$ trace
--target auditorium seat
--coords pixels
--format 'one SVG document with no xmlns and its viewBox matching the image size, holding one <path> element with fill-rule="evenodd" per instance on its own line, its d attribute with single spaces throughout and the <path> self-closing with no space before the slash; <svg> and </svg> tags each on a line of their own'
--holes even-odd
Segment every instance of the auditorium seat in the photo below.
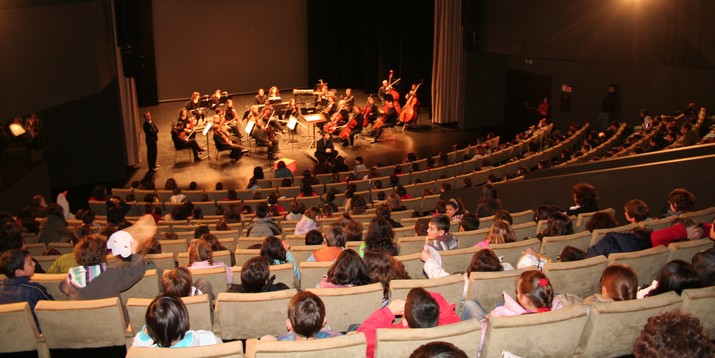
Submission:
<svg viewBox="0 0 715 358">
<path fill-rule="evenodd" d="M 243 350 L 243 341 L 234 341 L 225 343 L 213 345 L 197 347 L 179 348 L 134 347 L 130 348 L 127 353 L 127 358 L 161 358 L 165 357 L 188 358 L 210 358 L 217 357 L 240 358 L 244 357 Z"/>
<path fill-rule="evenodd" d="M 230 250 L 220 250 L 218 251 L 214 251 L 212 255 L 214 263 L 222 262 L 229 267 L 231 266 L 230 254 Z M 189 253 L 185 251 L 177 254 L 177 259 L 178 267 L 186 267 L 188 263 L 189 259 Z"/>
<path fill-rule="evenodd" d="M 489 249 L 493 250 L 498 257 L 503 257 L 502 262 L 511 263 L 515 268 L 523 255 L 523 252 L 530 248 L 536 252 L 539 250 L 541 243 L 537 238 L 531 238 L 531 239 L 502 244 L 491 244 Z"/>
<path fill-rule="evenodd" d="M 38 331 L 28 302 L 17 302 L 19 303 L 0 304 L 0 330 L 3 334 L 0 335 L 0 353 L 11 355 L 7 353 L 16 353 L 33 351 L 37 351 L 37 355 L 41 358 L 49 357 L 49 352 L 42 336 Z"/>
<path fill-rule="evenodd" d="M 301 280 L 300 285 L 301 289 L 311 288 L 316 287 L 323 278 L 327 273 L 329 269 L 333 262 L 301 262 L 299 263 L 301 275 Z"/>
<path fill-rule="evenodd" d="M 571 246 L 584 251 L 584 252 L 588 250 L 589 244 L 592 238 L 592 233 L 588 231 L 582 231 L 573 234 L 547 237 L 542 237 L 542 243 L 540 247 L 539 253 L 555 262 L 565 246 Z"/>
<path fill-rule="evenodd" d="M 270 276 L 276 276 L 274 283 L 283 283 L 290 288 L 296 288 L 294 272 L 292 263 L 284 263 L 286 264 L 271 265 L 269 266 Z M 241 272 L 242 266 L 234 266 L 230 268 L 233 270 L 234 284 L 241 284 Z"/>
<path fill-rule="evenodd" d="M 173 269 L 176 267 L 175 256 L 173 253 L 160 253 L 158 254 L 147 254 L 145 257 L 145 261 L 149 262 L 153 262 L 157 269 L 161 272 L 164 270 Z"/>
<path fill-rule="evenodd" d="M 400 255 L 407 255 L 420 252 L 423 250 L 425 243 L 425 236 L 409 236 L 407 237 L 402 237 L 397 240 L 400 250 Z"/>
<path fill-rule="evenodd" d="M 490 229 L 491 228 L 484 228 L 482 229 L 466 231 L 459 231 L 452 233 L 458 239 L 460 248 L 464 248 L 471 247 L 480 242 L 484 240 Z"/>
<path fill-rule="evenodd" d="M 712 223 L 715 216 L 715 207 L 710 207 L 705 209 L 697 211 L 689 212 L 681 214 L 680 217 L 689 218 L 696 223 Z"/>
<path fill-rule="evenodd" d="M 126 303 L 130 297 L 141 298 L 155 298 L 160 292 L 160 277 L 158 277 L 156 269 L 150 269 L 145 271 L 144 276 L 130 288 L 128 290 L 121 292 L 121 298 L 123 303 Z"/>
<path fill-rule="evenodd" d="M 325 245 L 304 245 L 304 241 L 301 245 L 291 246 L 290 250 L 296 262 L 298 263 L 306 261 L 311 256 L 314 251 L 319 249 L 325 247 Z M 361 242 L 352 242 L 355 243 L 361 244 Z M 357 251 L 357 247 L 353 250 Z"/>
<path fill-rule="evenodd" d="M 442 260 L 442 267 L 446 272 L 453 273 L 461 273 L 465 272 L 471 261 L 475 253 L 483 248 L 472 246 L 463 248 L 451 250 L 444 250 L 439 252 Z"/>
<path fill-rule="evenodd" d="M 608 261 L 605 256 L 600 255 L 590 258 L 576 261 L 564 262 L 556 262 L 546 263 L 543 268 L 543 272 L 551 282 L 555 292 L 564 294 L 567 293 L 576 295 L 583 298 L 601 292 L 600 283 L 600 278 L 604 270 L 608 265 Z"/>
<path fill-rule="evenodd" d="M 364 356 L 367 349 L 366 339 L 364 333 L 358 333 L 343 336 L 312 340 L 288 341 L 273 341 L 253 339 L 249 339 L 246 344 L 246 358 L 262 357 L 269 358 L 274 357 L 278 358 L 288 356 L 296 358 L 323 358 L 346 357 L 357 357 Z"/>
<path fill-rule="evenodd" d="M 381 308 L 383 297 L 383 287 L 381 283 L 375 283 L 367 285 L 353 287 L 337 288 L 306 288 L 306 291 L 312 292 L 319 296 L 324 303 L 326 308 L 326 315 L 327 323 L 331 330 L 342 332 L 347 331 L 348 327 L 353 324 L 360 324 L 374 311 Z"/>
<path fill-rule="evenodd" d="M 439 278 L 427 279 L 412 279 L 390 280 L 390 300 L 401 299 L 406 299 L 407 295 L 412 288 L 421 287 L 428 291 L 440 293 L 449 303 L 455 304 L 455 312 L 460 313 L 462 308 L 461 298 L 464 292 L 465 281 L 462 274 L 453 274 L 449 276 Z"/>
<path fill-rule="evenodd" d="M 46 288 L 48 293 L 52 295 L 55 300 L 68 300 L 69 298 L 65 293 L 61 291 L 59 287 L 60 283 L 67 279 L 67 273 L 53 274 L 43 274 L 37 273 L 32 276 L 31 281 L 36 282 L 40 284 Z"/>
<path fill-rule="evenodd" d="M 651 220 L 641 221 L 639 224 L 643 227 L 647 228 L 651 230 L 658 230 L 668 228 L 670 227 L 675 219 L 677 219 L 677 215 L 663 218 Z"/>
<path fill-rule="evenodd" d="M 162 253 L 172 253 L 176 255 L 180 253 L 187 252 L 187 241 L 183 239 L 177 239 L 175 240 L 160 240 L 161 245 L 162 249 Z"/>
<path fill-rule="evenodd" d="M 260 256 L 260 249 L 237 249 L 234 251 L 235 255 L 236 265 L 239 266 L 243 265 L 245 262 L 254 257 Z M 296 261 L 298 261 L 297 258 Z"/>
<path fill-rule="evenodd" d="M 190 325 L 190 329 L 195 330 L 203 330 L 212 331 L 213 327 L 211 313 L 211 309 L 208 294 L 194 296 L 182 297 L 182 300 L 187 308 L 189 315 Z M 135 298 L 133 297 L 128 299 L 126 306 L 129 314 L 131 332 L 136 335 L 145 323 L 145 317 L 147 309 L 154 298 Z"/>
<path fill-rule="evenodd" d="M 54 262 L 54 261 L 60 257 L 60 255 L 40 255 L 38 256 L 33 256 L 33 257 L 40 265 L 45 271 L 50 268 L 50 267 Z"/>
<path fill-rule="evenodd" d="M 60 252 L 61 255 L 72 253 L 74 252 L 74 246 L 72 243 L 66 242 L 52 242 L 47 245 L 48 250 L 53 249 L 55 249 Z"/>
<path fill-rule="evenodd" d="M 666 247 L 660 245 L 653 248 L 633 252 L 613 253 L 608 256 L 610 264 L 626 264 L 633 268 L 638 277 L 638 283 L 649 285 L 657 276 L 660 270 L 667 262 L 669 251 Z"/>
<path fill-rule="evenodd" d="M 265 237 L 239 237 L 237 241 L 237 248 L 240 249 L 247 249 L 252 246 L 258 244 L 258 245 L 262 245 L 262 244 L 265 239 Z M 285 228 L 284 231 L 285 233 Z"/>
<path fill-rule="evenodd" d="M 217 295 L 215 313 L 214 332 L 224 340 L 231 340 L 261 337 L 265 335 L 272 335 L 277 336 L 286 332 L 286 323 L 288 303 L 298 290 L 292 289 L 261 293 L 230 293 L 222 292 Z"/>
<path fill-rule="evenodd" d="M 37 243 L 27 244 L 26 242 L 25 247 L 26 245 L 26 249 L 30 254 L 32 257 L 44 255 L 43 254 L 46 249 L 47 248 L 45 243 Z"/>
<path fill-rule="evenodd" d="M 203 278 L 207 280 L 211 285 L 213 292 L 214 298 L 218 293 L 227 291 L 227 281 L 226 270 L 220 266 L 216 268 L 211 268 L 199 269 L 191 270 L 193 281 Z"/>
<path fill-rule="evenodd" d="M 535 267 L 529 267 L 529 268 L 495 272 L 472 272 L 470 275 L 470 282 L 467 294 L 466 299 L 476 299 L 488 312 L 492 310 L 503 297 L 503 291 L 512 294 L 515 292 L 516 282 L 521 273 L 530 269 L 535 269 Z"/>
<path fill-rule="evenodd" d="M 682 310 L 699 318 L 704 327 L 705 330 L 711 338 L 715 336 L 715 286 L 711 286 L 697 289 L 687 289 L 682 292 L 681 296 L 683 301 L 682 306 Z"/>
<path fill-rule="evenodd" d="M 713 241 L 709 238 L 704 238 L 704 239 L 681 241 L 683 242 L 673 242 L 668 245 L 669 254 L 666 262 L 669 262 L 673 260 L 680 259 L 690 263 L 693 256 L 700 251 L 709 249 L 709 248 L 713 247 Z"/>
<path fill-rule="evenodd" d="M 639 226 L 638 224 L 634 223 L 630 223 L 628 224 L 613 228 L 601 229 L 595 229 L 591 234 L 591 240 L 589 243 L 588 247 L 594 246 L 607 234 L 611 232 L 626 232 L 631 230 Z"/>
<path fill-rule="evenodd" d="M 478 352 L 478 348 L 481 337 L 481 323 L 475 319 L 471 319 L 466 321 L 429 328 L 399 329 L 380 328 L 376 332 L 375 358 L 384 358 L 407 357 L 416 349 L 425 344 L 438 341 L 451 343 L 465 352 L 468 357 L 476 357 Z"/>
<path fill-rule="evenodd" d="M 426 277 L 423 271 L 423 263 L 420 258 L 420 253 L 413 253 L 415 254 L 403 255 L 395 256 L 394 258 L 401 262 L 405 266 L 405 270 L 409 275 L 413 279 L 422 279 Z"/>
<path fill-rule="evenodd" d="M 532 238 L 536 237 L 537 233 L 537 223 L 532 221 L 526 223 L 513 225 L 512 227 L 514 231 L 517 240 L 522 240 L 526 238 Z"/>
</svg>

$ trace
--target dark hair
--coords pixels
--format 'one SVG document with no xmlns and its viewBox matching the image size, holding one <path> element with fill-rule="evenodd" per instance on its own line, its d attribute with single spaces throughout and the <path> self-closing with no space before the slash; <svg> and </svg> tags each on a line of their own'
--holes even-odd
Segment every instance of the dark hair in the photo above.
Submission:
<svg viewBox="0 0 715 358">
<path fill-rule="evenodd" d="M 209 228 L 207 225 L 199 225 L 194 231 L 194 238 L 197 239 L 205 235 L 206 234 L 210 233 L 210 229 Z"/>
<path fill-rule="evenodd" d="M 543 236 L 553 236 L 570 235 L 574 233 L 573 229 L 573 225 L 570 218 L 566 214 L 562 212 L 553 212 L 548 218 L 547 225 L 546 229 L 542 233 Z"/>
<path fill-rule="evenodd" d="M 350 249 L 346 249 L 341 253 L 333 264 L 332 264 L 327 273 L 327 281 L 339 285 L 348 285 L 359 286 L 367 284 L 371 281 L 370 280 L 367 274 L 367 270 L 364 262 L 354 250 Z"/>
<path fill-rule="evenodd" d="M 399 250 L 393 240 L 394 236 L 394 231 L 388 222 L 380 217 L 372 219 L 368 228 L 368 232 L 365 240 L 366 244 L 366 250 L 383 250 L 393 256 L 398 256 Z"/>
<path fill-rule="evenodd" d="M 170 347 L 173 342 L 183 339 L 185 334 L 189 329 L 189 319 L 188 310 L 181 299 L 170 295 L 159 295 L 152 301 L 147 310 L 145 315 L 146 329 L 147 333 L 156 344 L 160 347 Z"/>
<path fill-rule="evenodd" d="M 695 204 L 696 198 L 694 194 L 685 189 L 681 188 L 677 188 L 669 193 L 669 202 L 674 208 L 678 212 L 687 212 L 692 210 Z"/>
<path fill-rule="evenodd" d="M 325 315 L 325 306 L 321 299 L 314 293 L 307 291 L 298 291 L 290 301 L 288 307 L 288 318 L 295 333 L 301 336 L 308 338 L 314 337 L 324 325 Z"/>
<path fill-rule="evenodd" d="M 692 264 L 682 260 L 673 260 L 664 265 L 660 271 L 657 280 L 657 287 L 649 292 L 646 296 L 649 297 L 664 293 L 670 291 L 675 291 L 679 296 L 684 289 L 697 288 L 701 288 L 703 283 L 692 265 Z"/>
<path fill-rule="evenodd" d="M 192 284 L 193 285 L 191 272 L 187 268 L 179 267 L 172 270 L 165 270 L 162 275 L 161 279 L 162 291 L 164 295 L 171 295 L 177 297 L 186 297 L 191 295 Z"/>
<path fill-rule="evenodd" d="M 631 300 L 636 298 L 636 296 L 638 289 L 638 278 L 636 273 L 630 266 L 623 264 L 615 264 L 606 267 L 604 270 L 600 279 L 600 284 L 601 290 L 606 292 L 606 297 L 615 301 Z"/>
<path fill-rule="evenodd" d="M 440 312 L 439 306 L 435 299 L 423 288 L 418 287 L 410 290 L 406 298 L 406 301 L 404 309 L 404 316 L 410 328 L 429 328 L 437 326 L 438 324 Z"/>
<path fill-rule="evenodd" d="M 315 229 L 314 229 L 305 234 L 305 245 L 322 245 L 324 239 L 322 234 L 319 230 Z"/>
<path fill-rule="evenodd" d="M 554 293 L 553 288 L 550 282 L 544 274 L 535 270 L 530 270 L 522 273 L 517 281 L 517 291 L 527 298 L 536 308 L 550 308 L 552 304 Z M 541 279 L 546 280 L 543 285 Z"/>
<path fill-rule="evenodd" d="M 286 255 L 286 251 L 280 239 L 274 236 L 271 236 L 266 238 L 263 242 L 261 247 L 260 256 L 266 259 L 269 264 L 273 264 L 272 263 L 277 260 L 281 263 L 287 263 Z"/>
<path fill-rule="evenodd" d="M 501 208 L 502 206 L 500 199 L 498 199 L 498 193 L 496 188 L 491 184 L 485 184 L 482 190 L 483 194 L 478 203 L 480 206 L 484 206 L 490 210 L 488 211 L 495 211 Z"/>
<path fill-rule="evenodd" d="M 587 183 L 577 183 L 573 188 L 574 200 L 577 205 L 588 208 L 593 208 L 597 206 L 598 196 L 595 187 Z"/>
<path fill-rule="evenodd" d="M 340 247 L 345 247 L 346 241 L 346 234 L 344 230 L 341 226 L 337 225 L 333 225 L 329 227 L 325 235 L 325 239 L 327 246 Z"/>
<path fill-rule="evenodd" d="M 319 208 L 314 206 L 309 208 L 305 211 L 304 216 L 305 216 L 315 221 L 316 221 L 317 217 L 321 215 L 321 212 Z"/>
<path fill-rule="evenodd" d="M 427 234 L 428 227 L 429 221 L 430 223 L 430 218 L 420 218 L 415 221 L 415 233 L 419 236 L 423 236 Z"/>
<path fill-rule="evenodd" d="M 241 284 L 243 287 L 245 293 L 255 293 L 262 292 L 270 276 L 270 272 L 269 265 L 266 259 L 262 257 L 253 257 L 244 263 L 241 268 Z"/>
<path fill-rule="evenodd" d="M 207 261 L 211 266 L 214 263 L 213 258 L 213 251 L 210 243 L 204 240 L 195 240 L 190 242 L 188 248 L 189 259 L 188 262 L 187 267 L 191 267 L 194 262 Z"/>
<path fill-rule="evenodd" d="M 91 266 L 100 264 L 106 261 L 107 249 L 107 241 L 104 236 L 97 234 L 93 234 L 83 237 L 74 248 L 74 255 L 77 263 L 82 266 Z"/>
<path fill-rule="evenodd" d="M 403 263 L 395 259 L 383 250 L 369 250 L 364 252 L 363 259 L 365 263 L 368 277 L 372 283 L 381 283 L 383 287 L 383 299 L 389 299 L 389 295 L 390 281 L 394 279 L 410 279 L 409 275 L 406 271 Z"/>
<path fill-rule="evenodd" d="M 568 262 L 582 260 L 586 258 L 586 253 L 582 250 L 572 246 L 565 246 L 562 250 L 559 256 L 559 262 Z"/>
<path fill-rule="evenodd" d="M 253 177 L 255 177 L 257 179 L 264 179 L 264 173 L 262 167 L 258 166 L 255 166 L 253 170 Z"/>
<path fill-rule="evenodd" d="M 585 229 L 591 232 L 597 229 L 604 229 L 613 228 L 617 226 L 617 222 L 613 216 L 613 215 L 607 212 L 595 212 L 587 222 L 585 226 Z"/>
<path fill-rule="evenodd" d="M 506 210 L 502 209 L 498 210 L 494 213 L 494 220 L 503 220 L 507 222 L 511 225 L 513 225 L 513 218 L 510 213 Z"/>
<path fill-rule="evenodd" d="M 290 212 L 294 214 L 304 214 L 305 210 L 305 206 L 302 202 L 294 200 L 295 201 L 292 201 L 289 207 Z"/>
<path fill-rule="evenodd" d="M 468 357 L 466 353 L 451 343 L 441 341 L 436 342 L 431 342 L 418 347 L 408 358 L 466 358 Z"/>
<path fill-rule="evenodd" d="M 499 259 L 494 252 L 490 249 L 484 249 L 480 250 L 474 254 L 470 263 L 466 270 L 467 275 L 469 275 L 473 272 L 492 272 L 503 271 L 504 269 Z"/>
<path fill-rule="evenodd" d="M 304 196 L 311 196 L 315 195 L 313 194 L 314 192 L 311 183 L 307 181 L 304 181 L 301 186 L 301 192 L 303 195 Z"/>
<path fill-rule="evenodd" d="M 341 218 L 339 221 L 345 232 L 346 237 L 346 241 L 362 241 L 363 231 L 363 226 L 362 222 L 357 221 L 353 220 L 349 218 Z"/>
<path fill-rule="evenodd" d="M 448 216 L 444 215 L 438 215 L 433 217 L 432 217 L 429 222 L 433 224 L 438 230 L 442 230 L 446 233 L 450 232 L 449 231 L 450 225 L 450 220 Z"/>
<path fill-rule="evenodd" d="M 267 215 L 269 211 L 269 207 L 268 207 L 267 203 L 261 202 L 256 207 L 255 215 L 259 218 L 265 218 Z"/>
<path fill-rule="evenodd" d="M 699 319 L 693 315 L 675 310 L 665 312 L 649 318 L 637 338 L 633 348 L 633 354 L 637 357 L 700 357 L 704 358 L 711 357 L 715 354 L 715 347 Z"/>
<path fill-rule="evenodd" d="M 204 235 L 199 239 L 205 241 L 211 246 L 212 251 L 217 251 L 228 250 L 219 240 L 214 234 L 209 233 Z"/>
<path fill-rule="evenodd" d="M 701 251 L 695 254 L 692 259 L 692 264 L 695 270 L 698 274 L 702 282 L 704 287 L 707 287 L 715 285 L 715 247 L 711 247 L 711 248 L 707 250 Z"/>
<path fill-rule="evenodd" d="M 470 231 L 479 229 L 480 223 L 479 219 L 476 215 L 472 214 L 464 214 L 462 217 L 460 224 L 463 230 L 466 231 Z"/>
<path fill-rule="evenodd" d="M 550 215 L 555 212 L 559 212 L 562 211 L 555 206 L 553 205 L 539 205 L 535 211 L 534 220 L 535 221 L 537 222 L 541 220 L 547 220 Z"/>
<path fill-rule="evenodd" d="M 9 278 L 16 278 L 15 271 L 18 270 L 23 270 L 25 260 L 30 254 L 27 250 L 13 249 L 3 253 L 0 257 L 0 268 L 2 269 L 2 273 Z"/>
<path fill-rule="evenodd" d="M 168 178 L 165 182 L 164 189 L 167 190 L 172 190 L 178 187 L 176 180 L 173 178 Z"/>
<path fill-rule="evenodd" d="M 376 216 L 383 219 L 388 220 L 391 218 L 391 211 L 390 207 L 386 204 L 379 204 L 376 210 Z"/>
<path fill-rule="evenodd" d="M 649 209 L 646 203 L 638 199 L 634 199 L 627 202 L 624 206 L 624 212 L 630 217 L 634 219 L 638 222 L 642 221 L 647 219 L 649 214 Z"/>
</svg>

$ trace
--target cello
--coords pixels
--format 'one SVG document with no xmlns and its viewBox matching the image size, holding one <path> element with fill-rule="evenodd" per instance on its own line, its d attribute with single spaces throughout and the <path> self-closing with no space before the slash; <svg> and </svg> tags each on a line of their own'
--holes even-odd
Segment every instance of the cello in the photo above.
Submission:
<svg viewBox="0 0 715 358">
<path fill-rule="evenodd" d="M 324 125 L 323 131 L 326 132 L 333 134 L 338 127 L 338 124 L 343 118 L 341 111 L 345 106 L 343 103 L 338 109 L 331 117 L 330 121 Z"/>
<path fill-rule="evenodd" d="M 416 96 L 417 91 L 424 81 L 422 80 L 415 88 L 411 93 L 412 94 L 405 104 L 399 116 L 399 121 L 404 124 L 408 124 L 417 119 L 417 114 L 415 111 L 415 106 L 419 106 L 419 102 Z"/>
<path fill-rule="evenodd" d="M 341 131 L 339 134 L 339 138 L 343 140 L 348 140 L 352 131 L 358 124 L 358 118 L 361 114 L 359 107 L 355 106 L 353 109 L 354 114 L 353 117 L 348 123 Z"/>
</svg>

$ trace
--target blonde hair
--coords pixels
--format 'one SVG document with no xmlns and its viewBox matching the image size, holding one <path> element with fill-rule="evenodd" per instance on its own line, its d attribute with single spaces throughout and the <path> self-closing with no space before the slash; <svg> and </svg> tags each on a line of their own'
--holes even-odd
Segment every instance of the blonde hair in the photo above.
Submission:
<svg viewBox="0 0 715 358">
<path fill-rule="evenodd" d="M 512 227 L 507 221 L 503 220 L 496 220 L 492 225 L 486 237 L 489 242 L 495 244 L 499 244 L 508 243 L 516 241 L 515 233 Z"/>
</svg>

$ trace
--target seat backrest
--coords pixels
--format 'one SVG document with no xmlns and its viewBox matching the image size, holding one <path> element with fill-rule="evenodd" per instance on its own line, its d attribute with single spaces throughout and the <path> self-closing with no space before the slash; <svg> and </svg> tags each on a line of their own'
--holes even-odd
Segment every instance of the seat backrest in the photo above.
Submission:
<svg viewBox="0 0 715 358">
<path fill-rule="evenodd" d="M 537 232 L 537 222 L 530 221 L 522 224 L 516 224 L 512 226 L 517 240 L 522 240 L 525 238 L 532 238 L 536 236 Z"/>
<path fill-rule="evenodd" d="M 697 211 L 684 213 L 679 216 L 682 217 L 686 217 L 692 219 L 696 223 L 712 223 L 713 219 L 715 216 L 715 207 L 710 207 L 705 209 Z"/>
<path fill-rule="evenodd" d="M 221 292 L 226 292 L 228 284 L 227 281 L 227 277 L 225 268 L 219 267 L 214 268 L 195 269 L 191 271 L 193 281 L 203 278 L 207 280 L 211 285 L 213 291 L 214 297 Z"/>
<path fill-rule="evenodd" d="M 436 206 L 439 201 L 441 197 L 441 194 L 436 194 L 432 195 L 428 195 L 423 197 L 423 201 L 421 209 L 421 213 L 423 214 L 426 212 L 430 212 L 435 210 Z"/>
<path fill-rule="evenodd" d="M 412 288 L 421 287 L 428 291 L 440 293 L 449 303 L 455 304 L 455 312 L 461 313 L 461 301 L 464 290 L 465 281 L 462 274 L 452 274 L 454 275 L 431 279 L 417 279 L 395 280 L 390 281 L 390 293 L 391 300 L 400 299 L 406 299 L 407 295 Z"/>
<path fill-rule="evenodd" d="M 42 256 L 47 247 L 45 243 L 36 243 L 32 244 L 26 244 L 26 249 L 33 257 L 38 256 Z"/>
<path fill-rule="evenodd" d="M 272 335 L 277 336 L 286 332 L 285 321 L 289 301 L 298 290 L 292 289 L 279 291 L 260 293 L 219 293 L 216 302 L 214 332 L 224 340 L 232 340 L 261 337 L 265 335 Z"/>
<path fill-rule="evenodd" d="M 431 342 L 438 341 L 451 343 L 465 352 L 468 357 L 476 357 L 478 352 L 478 347 L 482 331 L 480 322 L 474 319 L 471 319 L 466 321 L 430 328 L 396 329 L 381 328 L 376 330 L 375 358 L 382 358 L 408 357 L 414 350 L 423 345 Z"/>
<path fill-rule="evenodd" d="M 216 264 L 220 262 L 229 267 L 231 266 L 230 254 L 230 250 L 221 250 L 217 251 L 213 251 L 212 255 L 213 260 Z M 177 262 L 179 267 L 186 267 L 188 263 L 189 257 L 189 252 L 182 252 L 177 254 Z"/>
<path fill-rule="evenodd" d="M 671 291 L 660 295 L 635 300 L 595 303 L 591 309 L 582 335 L 575 352 L 575 356 L 588 357 L 604 357 L 621 356 L 631 354 L 634 343 L 640 333 L 648 318 L 664 312 L 680 308 L 682 303 L 677 293 Z"/>
<path fill-rule="evenodd" d="M 412 279 L 422 279 L 426 277 L 423 270 L 423 263 L 420 258 L 420 253 L 414 253 L 416 254 L 394 256 L 394 258 L 401 262 L 405 267 L 406 272 L 409 274 Z"/>
<path fill-rule="evenodd" d="M 445 271 L 451 273 L 460 273 L 465 272 L 473 257 L 476 252 L 483 248 L 472 246 L 460 249 L 439 251 L 442 259 L 442 266 Z"/>
<path fill-rule="evenodd" d="M 219 357 L 240 358 L 244 357 L 243 350 L 243 341 L 235 341 L 224 343 L 198 347 L 176 348 L 140 347 L 133 347 L 128 350 L 126 358 L 156 358 L 165 357 L 188 358 L 208 358 Z"/>
<path fill-rule="evenodd" d="M 155 298 L 160 292 L 160 277 L 158 277 L 156 269 L 150 269 L 145 271 L 144 276 L 129 289 L 121 293 L 122 302 L 126 303 L 129 297 L 144 298 Z"/>
<path fill-rule="evenodd" d="M 327 275 L 328 270 L 333 263 L 334 262 L 300 262 L 301 281 L 300 284 L 302 289 L 316 287 L 321 280 L 323 279 L 324 275 Z"/>
<path fill-rule="evenodd" d="M 589 247 L 596 245 L 605 235 L 611 232 L 626 232 L 638 226 L 638 224 L 633 223 L 629 223 L 629 224 L 621 226 L 615 228 L 601 229 L 594 229 L 591 235 L 591 240 L 588 246 Z"/>
<path fill-rule="evenodd" d="M 669 252 L 666 247 L 660 245 L 653 248 L 633 252 L 613 253 L 608 256 L 610 264 L 626 264 L 633 268 L 637 275 L 639 284 L 648 284 L 656 278 L 661 268 L 666 264 Z"/>
<path fill-rule="evenodd" d="M 161 253 L 157 254 L 147 254 L 144 259 L 148 262 L 152 262 L 156 265 L 157 269 L 162 271 L 165 270 L 173 269 L 176 267 L 175 256 L 173 253 Z"/>
<path fill-rule="evenodd" d="M 363 286 L 340 288 L 306 288 L 306 290 L 314 293 L 319 296 L 324 303 L 326 308 L 326 313 L 327 323 L 333 331 L 346 332 L 348 328 L 351 324 L 361 323 L 367 317 L 376 310 L 381 308 L 383 297 L 383 288 L 381 283 L 375 283 Z"/>
<path fill-rule="evenodd" d="M 522 212 L 511 213 L 511 214 L 513 221 L 513 225 L 523 224 L 525 223 L 532 222 L 534 217 L 535 213 L 533 210 L 529 209 L 530 210 L 520 211 Z"/>
<path fill-rule="evenodd" d="M 33 256 L 34 259 L 36 259 L 43 269 L 47 270 L 60 256 L 61 255 L 42 255 L 38 256 Z"/>
<path fill-rule="evenodd" d="M 579 232 L 585 230 L 585 225 L 591 218 L 595 214 L 600 212 L 603 213 L 608 213 L 615 217 L 615 210 L 611 208 L 607 208 L 595 212 L 581 213 L 577 215 L 577 220 L 574 226 L 574 232 Z"/>
<path fill-rule="evenodd" d="M 17 302 L 19 303 L 0 304 L 0 332 L 5 333 L 0 336 L 0 353 L 7 353 L 31 351 L 42 349 L 38 343 L 40 337 L 28 302 Z M 44 355 L 39 354 L 40 357 L 45 356 L 49 356 L 49 354 Z"/>
<path fill-rule="evenodd" d="M 705 238 L 703 239 L 695 240 L 691 240 L 671 243 L 668 245 L 669 255 L 667 259 L 667 263 L 678 258 L 687 262 L 691 262 L 692 257 L 697 253 L 702 250 L 706 250 L 713 247 L 713 241 L 709 238 Z"/>
<path fill-rule="evenodd" d="M 715 336 L 715 313 L 715 286 L 711 286 L 697 289 L 684 289 L 681 295 L 683 301 L 682 306 L 682 310 L 691 314 L 699 318 L 709 336 L 711 337 Z"/>
<path fill-rule="evenodd" d="M 236 249 L 235 251 L 235 255 L 236 265 L 239 266 L 243 265 L 246 262 L 250 259 L 254 257 L 260 256 L 260 249 Z"/>
<path fill-rule="evenodd" d="M 505 292 L 512 294 L 515 292 L 516 282 L 518 278 L 525 269 L 517 269 L 515 270 L 492 272 L 472 272 L 470 275 L 470 286 L 465 299 L 476 299 L 489 313 L 503 297 L 502 293 Z"/>
<path fill-rule="evenodd" d="M 483 229 L 474 230 L 468 231 L 458 231 L 453 233 L 459 241 L 459 247 L 464 248 L 471 247 L 480 242 L 484 240 L 490 229 L 491 228 L 485 228 Z"/>
<path fill-rule="evenodd" d="M 572 356 L 580 338 L 587 319 L 587 308 L 578 304 L 558 310 L 547 312 L 514 316 L 496 316 L 488 318 L 488 325 L 480 357 L 500 357 L 503 351 L 507 351 L 519 356 L 544 356 L 565 357 Z"/>
<path fill-rule="evenodd" d="M 536 237 L 531 239 L 502 244 L 492 244 L 488 247 L 499 257 L 503 257 L 502 262 L 510 263 L 515 267 L 523 255 L 523 252 L 530 248 L 538 253 L 541 243 Z"/>
<path fill-rule="evenodd" d="M 66 254 L 75 252 L 74 251 L 74 246 L 72 243 L 60 242 L 50 242 L 52 243 L 48 243 L 48 249 L 54 249 L 58 250 L 62 255 Z"/>
<path fill-rule="evenodd" d="M 415 253 L 419 253 L 423 250 L 425 243 L 425 236 L 409 236 L 407 237 L 402 237 L 397 240 L 400 249 L 399 252 L 402 255 L 407 255 Z"/>
<path fill-rule="evenodd" d="M 289 243 L 291 247 L 296 246 L 305 245 L 305 234 L 291 234 L 285 236 L 285 240 Z"/>
<path fill-rule="evenodd" d="M 678 216 L 670 216 L 663 218 L 659 219 L 649 220 L 638 222 L 642 226 L 648 228 L 652 230 L 658 230 L 670 227 L 672 223 Z"/>
<path fill-rule="evenodd" d="M 68 348 L 72 349 L 81 348 L 91 348 L 113 346 L 122 346 L 127 344 L 126 325 L 119 298 L 113 297 L 104 299 L 71 301 L 50 301 L 42 300 L 37 303 L 35 311 L 47 345 L 49 349 Z"/>
<path fill-rule="evenodd" d="M 41 274 L 37 273 L 32 276 L 31 281 L 36 282 L 40 284 L 46 288 L 48 293 L 52 295 L 55 300 L 68 300 L 69 298 L 65 293 L 61 291 L 59 287 L 60 283 L 66 280 L 68 275 L 67 273 L 57 274 Z"/>
<path fill-rule="evenodd" d="M 600 255 L 595 257 L 582 260 L 567 262 L 558 262 L 546 263 L 543 268 L 543 271 L 550 280 L 555 292 L 562 293 L 570 293 L 584 298 L 596 293 L 600 293 L 600 278 L 604 270 L 608 265 L 608 261 L 604 256 Z"/>
<path fill-rule="evenodd" d="M 301 245 L 291 246 L 290 250 L 296 262 L 298 263 L 306 261 L 312 254 L 316 250 L 325 247 L 325 245 L 304 245 L 304 241 Z M 356 242 L 359 244 L 360 242 Z"/>
<path fill-rule="evenodd" d="M 161 245 L 163 253 L 173 253 L 175 254 L 187 252 L 187 241 L 183 239 L 178 239 L 176 240 L 160 240 Z"/>
<path fill-rule="evenodd" d="M 294 341 L 273 341 L 253 339 L 249 339 L 246 344 L 246 357 L 266 357 L 264 358 L 279 357 L 312 358 L 355 357 L 364 356 L 367 349 L 366 339 L 364 333 L 359 333 L 323 339 L 318 339 Z"/>
<path fill-rule="evenodd" d="M 401 222 L 399 221 L 403 218 L 411 218 L 414 213 L 414 210 L 410 209 L 406 210 L 398 211 L 393 211 L 391 214 L 391 218 L 396 221 Z"/>
<path fill-rule="evenodd" d="M 588 231 L 582 231 L 574 234 L 557 236 L 545 237 L 542 238 L 542 244 L 540 248 L 539 253 L 549 258 L 553 261 L 556 261 L 564 247 L 571 246 L 587 252 L 592 237 L 592 233 Z"/>
</svg>

